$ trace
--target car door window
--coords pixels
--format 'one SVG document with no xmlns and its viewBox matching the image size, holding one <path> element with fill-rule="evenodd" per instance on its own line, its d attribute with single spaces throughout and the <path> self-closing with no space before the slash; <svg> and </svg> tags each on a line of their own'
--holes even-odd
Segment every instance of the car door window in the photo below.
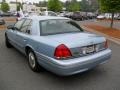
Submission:
<svg viewBox="0 0 120 90">
<path fill-rule="evenodd" d="M 22 19 L 18 21 L 14 26 L 16 28 L 17 28 L 19 31 L 21 27 L 25 20 L 26 19 Z"/>
<path fill-rule="evenodd" d="M 27 19 L 22 26 L 20 31 L 24 33 L 30 33 L 27 31 L 32 29 L 31 28 L 32 20 L 28 19 Z"/>
</svg>

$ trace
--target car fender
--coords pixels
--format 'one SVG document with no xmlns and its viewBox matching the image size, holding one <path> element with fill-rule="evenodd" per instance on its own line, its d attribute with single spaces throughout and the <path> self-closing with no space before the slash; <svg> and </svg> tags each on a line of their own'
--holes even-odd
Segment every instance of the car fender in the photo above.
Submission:
<svg viewBox="0 0 120 90">
<path fill-rule="evenodd" d="M 26 47 L 28 47 L 33 50 L 33 53 L 35 51 L 34 47 L 29 44 L 26 44 L 25 49 L 25 54 L 27 54 L 26 51 Z"/>
</svg>

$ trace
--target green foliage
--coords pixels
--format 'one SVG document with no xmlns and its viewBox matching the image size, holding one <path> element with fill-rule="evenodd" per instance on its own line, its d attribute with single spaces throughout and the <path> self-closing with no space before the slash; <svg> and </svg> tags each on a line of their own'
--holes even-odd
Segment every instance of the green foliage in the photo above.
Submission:
<svg viewBox="0 0 120 90">
<path fill-rule="evenodd" d="M 81 3 L 81 10 L 85 12 L 91 11 L 90 10 L 90 6 L 87 0 L 82 0 Z"/>
<path fill-rule="evenodd" d="M 90 8 L 90 12 L 94 12 L 98 11 L 99 7 L 99 5 L 98 0 L 91 0 Z"/>
<path fill-rule="evenodd" d="M 99 8 L 98 1 L 96 0 L 82 0 L 81 3 L 81 11 L 88 12 L 96 12 Z"/>
<path fill-rule="evenodd" d="M 48 4 L 47 7 L 48 5 L 48 10 L 52 11 L 57 12 L 62 10 L 62 5 L 60 1 L 58 0 L 48 0 Z"/>
<path fill-rule="evenodd" d="M 114 17 L 114 13 L 116 13 L 120 12 L 120 0 L 99 0 L 100 8 L 101 11 L 104 12 L 111 13 L 112 15 L 111 23 L 110 27 L 112 28 L 114 23 L 113 24 Z"/>
<path fill-rule="evenodd" d="M 8 3 L 4 2 L 2 2 L 1 5 L 1 10 L 4 12 L 8 12 L 10 8 Z"/>
<path fill-rule="evenodd" d="M 17 6 L 17 11 L 20 11 L 20 8 L 23 9 L 23 5 L 20 3 L 18 3 Z"/>
<path fill-rule="evenodd" d="M 18 3 L 17 7 L 17 11 L 20 11 L 20 5 Z"/>
<path fill-rule="evenodd" d="M 71 0 L 73 1 L 69 2 L 69 4 L 67 8 L 68 11 L 73 11 L 71 12 L 80 11 L 80 3 L 76 1 L 78 0 Z"/>
<path fill-rule="evenodd" d="M 99 0 L 100 8 L 101 11 L 104 12 L 108 12 L 112 13 L 115 12 L 113 13 L 118 12 L 120 11 L 120 0 Z"/>
</svg>

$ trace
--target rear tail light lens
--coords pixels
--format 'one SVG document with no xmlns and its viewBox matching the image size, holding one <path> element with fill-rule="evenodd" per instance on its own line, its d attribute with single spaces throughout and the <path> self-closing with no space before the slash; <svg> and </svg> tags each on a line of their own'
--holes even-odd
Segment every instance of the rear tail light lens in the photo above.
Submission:
<svg viewBox="0 0 120 90">
<path fill-rule="evenodd" d="M 54 54 L 55 58 L 60 59 L 64 59 L 68 58 L 72 56 L 71 52 L 69 48 L 63 44 L 59 45 L 55 50 L 55 53 Z"/>
</svg>

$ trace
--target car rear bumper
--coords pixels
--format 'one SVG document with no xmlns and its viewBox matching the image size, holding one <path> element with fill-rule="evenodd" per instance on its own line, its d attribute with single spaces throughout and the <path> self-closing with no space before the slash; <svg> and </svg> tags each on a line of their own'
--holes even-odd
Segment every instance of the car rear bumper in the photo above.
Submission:
<svg viewBox="0 0 120 90">
<path fill-rule="evenodd" d="M 58 60 L 48 57 L 45 56 L 38 53 L 37 54 L 39 64 L 48 70 L 54 72 L 52 73 L 56 73 L 56 74 L 64 76 L 71 75 L 86 71 L 100 64 L 104 63 L 110 59 L 111 55 L 111 51 L 112 50 L 108 49 L 97 53 L 96 54 L 83 57 L 76 58 L 67 60 Z"/>
</svg>

